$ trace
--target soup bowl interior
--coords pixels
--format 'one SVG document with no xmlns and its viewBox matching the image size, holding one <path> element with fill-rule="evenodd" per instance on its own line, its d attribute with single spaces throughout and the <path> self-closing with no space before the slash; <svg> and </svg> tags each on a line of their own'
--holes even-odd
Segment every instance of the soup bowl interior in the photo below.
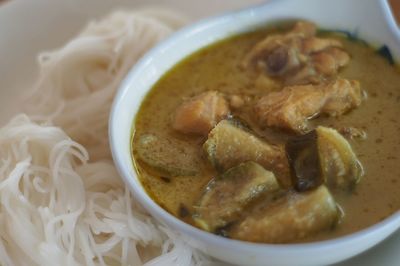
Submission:
<svg viewBox="0 0 400 266">
<path fill-rule="evenodd" d="M 121 86 L 115 98 L 110 118 L 109 131 L 112 152 L 115 163 L 121 175 L 137 200 L 158 220 L 177 231 L 191 245 L 217 258 L 231 263 L 243 265 L 318 265 L 335 263 L 360 253 L 383 240 L 400 227 L 400 213 L 398 212 L 383 221 L 368 228 L 350 235 L 331 240 L 310 243 L 277 245 L 252 243 L 228 239 L 205 232 L 181 221 L 164 210 L 151 199 L 141 184 L 134 167 L 131 151 L 131 138 L 134 131 L 134 119 L 145 96 L 160 77 L 181 60 L 201 48 L 230 36 L 256 29 L 278 21 L 304 19 L 316 22 L 320 28 L 344 31 L 377 47 L 386 46 L 395 60 L 400 58 L 400 39 L 398 31 L 386 1 L 343 0 L 335 1 L 303 0 L 283 0 L 269 2 L 260 6 L 208 19 L 182 29 L 150 51 L 130 72 Z"/>
</svg>

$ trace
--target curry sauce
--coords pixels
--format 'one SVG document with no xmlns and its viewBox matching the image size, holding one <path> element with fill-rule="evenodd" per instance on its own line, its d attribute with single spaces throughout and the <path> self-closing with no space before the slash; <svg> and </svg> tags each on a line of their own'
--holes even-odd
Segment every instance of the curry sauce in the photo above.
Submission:
<svg viewBox="0 0 400 266">
<path fill-rule="evenodd" d="M 135 165 L 142 183 L 149 195 L 161 206 L 172 214 L 191 224 L 196 224 L 192 216 L 209 182 L 221 174 L 208 161 L 202 147 L 208 136 L 182 133 L 172 129 L 173 115 L 182 102 L 191 97 L 210 90 L 228 94 L 244 95 L 248 97 L 260 97 L 275 90 L 264 86 L 260 80 L 241 66 L 243 60 L 251 49 L 269 34 L 283 31 L 280 27 L 274 27 L 235 36 L 204 48 L 188 57 L 165 74 L 154 86 L 144 100 L 134 123 L 134 132 L 132 142 L 132 151 Z M 364 98 L 360 106 L 340 116 L 332 116 L 322 115 L 310 121 L 310 127 L 323 126 L 336 129 L 353 128 L 366 132 L 364 137 L 347 139 L 362 165 L 364 173 L 360 181 L 352 190 L 329 190 L 340 209 L 340 219 L 335 227 L 291 242 L 306 242 L 333 238 L 351 233 L 372 225 L 391 215 L 400 208 L 400 171 L 399 164 L 400 130 L 399 112 L 400 94 L 400 77 L 398 69 L 391 64 L 363 42 L 349 39 L 337 33 L 320 32 L 319 36 L 328 37 L 341 42 L 345 51 L 350 55 L 350 62 L 338 72 L 338 77 L 359 81 Z M 240 111 L 233 110 L 231 115 L 240 119 L 261 139 L 282 145 L 296 134 L 287 131 L 268 127 L 259 127 L 252 117 L 252 104 Z M 158 168 L 157 164 L 151 165 L 143 162 L 138 154 L 138 149 L 143 135 L 154 136 L 163 141 L 156 150 L 161 156 L 169 158 L 170 166 L 169 172 L 177 171 L 176 176 L 168 174 Z M 181 168 L 173 163 L 177 157 L 182 157 Z M 153 141 L 150 137 L 145 141 Z M 173 150 L 167 149 L 174 146 Z"/>
</svg>

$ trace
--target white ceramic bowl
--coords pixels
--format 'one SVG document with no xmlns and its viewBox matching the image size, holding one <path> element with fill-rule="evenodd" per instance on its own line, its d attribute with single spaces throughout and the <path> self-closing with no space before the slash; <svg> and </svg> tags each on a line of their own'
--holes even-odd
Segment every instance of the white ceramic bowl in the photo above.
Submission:
<svg viewBox="0 0 400 266">
<path fill-rule="evenodd" d="M 282 0 L 271 1 L 263 5 L 205 20 L 185 28 L 178 32 L 149 52 L 129 73 L 118 92 L 114 102 L 110 118 L 110 125 L 109 132 L 113 158 L 121 175 L 137 200 L 156 218 L 182 234 L 190 244 L 221 260 L 240 265 L 321 265 L 335 263 L 360 253 L 380 242 L 400 227 L 400 211 L 383 221 L 368 228 L 350 235 L 331 240 L 304 244 L 293 244 L 277 245 L 249 243 L 225 238 L 202 231 L 183 222 L 171 215 L 159 206 L 147 195 L 138 178 L 132 162 L 130 147 L 134 119 L 142 101 L 148 92 L 162 75 L 182 59 L 203 47 L 232 35 L 248 31 L 278 20 L 293 19 L 307 19 L 315 22 L 324 29 L 345 30 L 354 34 L 360 38 L 377 47 L 385 45 L 389 48 L 395 60 L 400 58 L 400 36 L 386 0 L 338 0 L 334 1 L 308 0 Z"/>
</svg>

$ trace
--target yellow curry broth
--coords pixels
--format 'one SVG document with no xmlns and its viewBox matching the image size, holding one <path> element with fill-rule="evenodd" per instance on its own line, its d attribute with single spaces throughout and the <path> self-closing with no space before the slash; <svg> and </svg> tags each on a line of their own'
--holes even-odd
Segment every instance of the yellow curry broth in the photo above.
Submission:
<svg viewBox="0 0 400 266">
<path fill-rule="evenodd" d="M 349 79 L 357 79 L 368 96 L 358 108 L 338 118 L 321 117 L 314 120 L 311 124 L 335 127 L 351 126 L 364 129 L 368 136 L 366 140 L 352 139 L 350 143 L 364 167 L 365 174 L 352 193 L 330 191 L 343 211 L 344 217 L 335 229 L 301 240 L 302 242 L 333 238 L 365 228 L 385 218 L 400 208 L 400 179 L 399 154 L 397 149 L 400 145 L 399 105 L 400 101 L 400 76 L 398 71 L 372 49 L 358 42 L 351 41 L 340 37 L 345 49 L 351 56 L 350 64 L 339 72 L 339 76 Z M 208 90 L 216 90 L 228 93 L 244 93 L 248 95 L 260 95 L 269 91 L 253 85 L 255 78 L 239 67 L 244 56 L 256 42 L 260 41 L 268 33 L 264 29 L 234 37 L 212 45 L 190 56 L 172 69 L 154 86 L 142 104 L 135 121 L 135 130 L 132 143 L 133 157 L 135 158 L 135 143 L 142 134 L 155 133 L 164 138 L 177 138 L 186 140 L 188 145 L 195 145 L 201 152 L 205 137 L 189 136 L 175 132 L 171 128 L 172 114 L 184 99 Z M 206 159 L 202 157 L 201 175 L 166 178 L 141 162 L 134 160 L 141 181 L 148 192 L 155 201 L 168 211 L 177 216 L 184 216 L 184 221 L 191 222 L 190 216 L 187 211 L 191 212 L 206 185 L 217 173 L 209 165 Z M 287 134 L 270 130 L 263 131 L 255 127 L 255 131 L 266 139 L 281 142 L 285 141 Z M 331 34 L 330 37 L 340 38 Z"/>
</svg>

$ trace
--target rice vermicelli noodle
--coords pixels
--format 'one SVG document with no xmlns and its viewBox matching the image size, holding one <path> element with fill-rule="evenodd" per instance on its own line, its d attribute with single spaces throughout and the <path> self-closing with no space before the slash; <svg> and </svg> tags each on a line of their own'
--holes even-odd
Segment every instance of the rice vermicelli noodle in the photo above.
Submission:
<svg viewBox="0 0 400 266">
<path fill-rule="evenodd" d="M 178 234 L 163 226 L 150 216 L 135 202 L 134 197 L 125 187 L 112 162 L 109 149 L 107 132 L 109 111 L 116 89 L 128 71 L 146 51 L 185 23 L 179 15 L 160 9 L 151 9 L 132 12 L 114 12 L 102 20 L 90 23 L 80 34 L 58 50 L 44 53 L 39 56 L 40 73 L 37 82 L 27 98 L 25 108 L 26 114 L 18 114 L 0 130 L 0 265 L 203 265 L 211 263 L 208 258 L 185 243 Z"/>
</svg>

